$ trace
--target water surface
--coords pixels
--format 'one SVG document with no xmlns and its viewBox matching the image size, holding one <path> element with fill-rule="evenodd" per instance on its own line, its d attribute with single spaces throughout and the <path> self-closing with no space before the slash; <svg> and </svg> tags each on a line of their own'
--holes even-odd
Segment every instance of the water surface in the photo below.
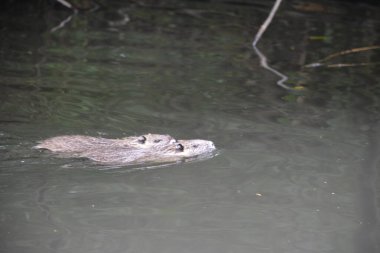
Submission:
<svg viewBox="0 0 380 253">
<path fill-rule="evenodd" d="M 196 1 L 176 1 L 144 2 L 107 1 L 107 7 L 93 12 L 70 16 L 72 12 L 51 6 L 11 5 L 1 14 L 0 119 L 0 248 L 2 252 L 108 252 L 166 252 L 199 252 L 328 253 L 379 252 L 378 159 L 380 143 L 379 122 L 379 79 L 377 66 L 306 69 L 302 66 L 343 50 L 377 44 L 380 7 L 362 4 L 356 5 L 319 1 L 309 7 L 292 0 L 284 3 L 259 44 L 272 66 L 290 77 L 288 85 L 304 87 L 303 92 L 289 92 L 276 85 L 277 77 L 262 68 L 250 45 L 254 35 L 272 7 L 268 1 L 253 1 L 239 4 Z M 209 160 L 148 169 L 132 167 L 112 168 L 97 165 L 82 159 L 63 159 L 31 150 L 38 140 L 64 134 L 83 134 L 113 138 L 148 133 L 169 134 L 180 139 L 199 138 L 213 140 L 219 150 L 219 155 Z M 335 58 L 333 63 L 350 62 L 376 62 L 379 58 L 378 50 Z M 60 27 L 59 23 L 68 18 L 68 22 Z"/>
</svg>

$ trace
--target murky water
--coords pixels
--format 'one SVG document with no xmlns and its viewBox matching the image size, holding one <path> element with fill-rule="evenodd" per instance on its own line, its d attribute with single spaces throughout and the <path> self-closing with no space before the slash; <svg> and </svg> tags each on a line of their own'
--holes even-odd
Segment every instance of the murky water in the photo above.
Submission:
<svg viewBox="0 0 380 253">
<path fill-rule="evenodd" d="M 250 45 L 252 38 L 272 7 L 268 0 L 236 4 L 226 3 L 151 1 L 143 2 L 107 1 L 107 6 L 94 12 L 70 16 L 70 11 L 51 6 L 11 5 L 1 14 L 0 121 L 0 252 L 100 252 L 155 252 L 205 252 L 322 253 L 379 252 L 380 229 L 378 223 L 379 207 L 378 158 L 380 147 L 378 66 L 302 69 L 301 66 L 346 49 L 375 45 L 379 35 L 379 6 L 338 4 L 320 1 L 306 6 L 297 0 L 284 3 L 259 44 L 272 66 L 290 77 L 288 84 L 306 88 L 302 93 L 286 91 L 276 85 L 277 77 L 262 68 Z M 209 160 L 148 169 L 134 167 L 106 168 L 84 160 L 56 158 L 30 149 L 38 140 L 64 134 L 86 134 L 95 136 L 120 137 L 148 132 L 169 134 L 178 138 L 202 138 L 214 141 L 219 150 L 219 155 Z M 379 51 L 374 50 L 333 58 L 330 63 L 379 62 Z"/>
</svg>

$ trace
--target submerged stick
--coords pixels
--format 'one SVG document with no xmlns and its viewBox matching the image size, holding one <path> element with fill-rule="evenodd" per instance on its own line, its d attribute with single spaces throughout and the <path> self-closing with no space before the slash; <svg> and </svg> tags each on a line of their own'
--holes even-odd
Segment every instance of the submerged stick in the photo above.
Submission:
<svg viewBox="0 0 380 253">
<path fill-rule="evenodd" d="M 271 22 L 280 5 L 282 1 L 283 0 L 276 0 L 276 1 L 270 12 L 270 13 L 265 21 L 261 26 L 254 39 L 252 43 L 252 46 L 256 54 L 259 56 L 260 60 L 260 65 L 264 68 L 268 70 L 276 75 L 281 78 L 281 79 L 277 81 L 277 85 L 285 89 L 289 90 L 293 89 L 285 84 L 284 84 L 288 79 L 288 77 L 280 72 L 273 68 L 268 65 L 266 56 L 257 48 L 257 44 Z"/>
</svg>

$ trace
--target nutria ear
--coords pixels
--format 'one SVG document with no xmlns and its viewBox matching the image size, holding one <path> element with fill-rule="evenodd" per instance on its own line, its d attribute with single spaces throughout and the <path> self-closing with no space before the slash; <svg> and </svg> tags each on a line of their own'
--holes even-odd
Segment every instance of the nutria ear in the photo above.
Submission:
<svg viewBox="0 0 380 253">
<path fill-rule="evenodd" d="M 138 137 L 137 141 L 141 144 L 144 144 L 146 141 L 146 137 L 145 136 L 142 136 Z"/>
</svg>

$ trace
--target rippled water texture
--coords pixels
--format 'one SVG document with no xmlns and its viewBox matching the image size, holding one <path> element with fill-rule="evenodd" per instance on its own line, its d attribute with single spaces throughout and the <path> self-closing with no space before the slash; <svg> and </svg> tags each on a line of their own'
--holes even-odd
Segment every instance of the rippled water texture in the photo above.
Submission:
<svg viewBox="0 0 380 253">
<path fill-rule="evenodd" d="M 302 92 L 289 92 L 276 85 L 277 77 L 262 68 L 250 45 L 254 35 L 266 17 L 272 5 L 271 1 L 211 1 L 113 1 L 95 11 L 71 15 L 71 11 L 47 1 L 7 1 L 0 15 L 1 50 L 0 83 L 0 252 L 15 253 L 76 252 L 127 253 L 228 253 L 374 253 L 379 252 L 379 162 L 380 138 L 379 111 L 380 97 L 378 65 L 340 68 L 301 68 L 306 64 L 315 62 L 338 51 L 379 44 L 379 5 L 353 4 L 330 1 L 285 1 L 258 46 L 268 58 L 269 64 L 289 77 L 288 85 L 302 87 Z M 100 166 L 83 159 L 59 158 L 30 149 L 40 140 L 62 134 L 84 134 L 111 138 L 150 133 L 171 134 L 178 139 L 211 139 L 218 148 L 218 155 L 212 159 L 153 168 L 127 167 L 116 168 Z M 332 58 L 328 64 L 379 62 L 379 49 Z"/>
</svg>

